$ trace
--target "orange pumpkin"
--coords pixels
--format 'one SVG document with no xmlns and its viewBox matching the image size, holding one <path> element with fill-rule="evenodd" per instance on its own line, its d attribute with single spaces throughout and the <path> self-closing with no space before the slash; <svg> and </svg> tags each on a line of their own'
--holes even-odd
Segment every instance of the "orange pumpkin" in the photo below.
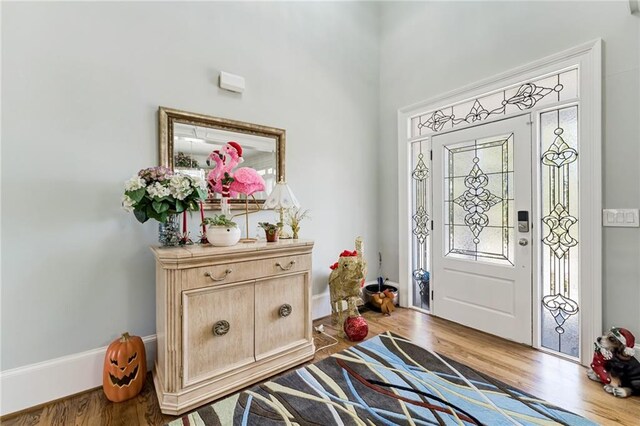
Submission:
<svg viewBox="0 0 640 426">
<path fill-rule="evenodd" d="M 137 336 L 130 336 L 128 332 L 124 332 L 120 338 L 112 342 L 108 347 L 106 352 L 103 370 L 103 389 L 106 396 L 110 401 L 119 402 L 132 398 L 139 394 L 143 387 L 147 371 L 146 366 L 146 357 L 144 345 L 141 338 Z"/>
</svg>

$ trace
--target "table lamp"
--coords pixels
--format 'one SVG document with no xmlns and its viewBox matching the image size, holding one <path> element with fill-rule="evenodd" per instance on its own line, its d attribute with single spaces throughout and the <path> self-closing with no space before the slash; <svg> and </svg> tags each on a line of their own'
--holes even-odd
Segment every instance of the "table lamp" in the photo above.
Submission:
<svg viewBox="0 0 640 426">
<path fill-rule="evenodd" d="M 279 222 L 284 225 L 284 209 L 299 208 L 300 204 L 286 182 L 281 180 L 276 184 L 264 203 L 263 209 L 272 209 L 280 211 L 280 218 Z M 286 238 L 283 234 L 281 228 L 280 238 Z"/>
</svg>

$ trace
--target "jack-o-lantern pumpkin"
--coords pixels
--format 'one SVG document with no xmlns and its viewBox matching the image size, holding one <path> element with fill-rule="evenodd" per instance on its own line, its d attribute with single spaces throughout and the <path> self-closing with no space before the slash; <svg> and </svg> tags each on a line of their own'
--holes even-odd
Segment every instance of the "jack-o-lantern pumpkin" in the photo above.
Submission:
<svg viewBox="0 0 640 426">
<path fill-rule="evenodd" d="M 144 345 L 141 338 L 137 336 L 131 336 L 126 331 L 120 338 L 114 341 L 108 346 L 105 357 L 103 372 L 103 389 L 106 396 L 110 401 L 119 402 L 132 398 L 139 394 L 143 387 L 147 371 L 146 368 L 146 357 Z"/>
</svg>

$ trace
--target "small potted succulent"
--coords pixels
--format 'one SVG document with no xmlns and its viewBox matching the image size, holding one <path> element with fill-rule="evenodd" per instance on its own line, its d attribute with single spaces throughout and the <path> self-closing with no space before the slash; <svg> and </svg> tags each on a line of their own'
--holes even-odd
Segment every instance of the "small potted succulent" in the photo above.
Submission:
<svg viewBox="0 0 640 426">
<path fill-rule="evenodd" d="M 278 234 L 283 225 L 283 224 L 279 222 L 276 224 L 272 224 L 268 222 L 259 222 L 259 226 L 265 230 L 266 238 L 267 242 L 278 242 Z"/>
<path fill-rule="evenodd" d="M 232 246 L 238 243 L 240 239 L 241 233 L 236 223 L 227 218 L 225 215 L 214 215 L 216 216 L 204 218 L 203 224 L 207 227 L 206 237 L 209 243 L 214 246 L 218 246 L 222 247 L 227 246 Z"/>
</svg>

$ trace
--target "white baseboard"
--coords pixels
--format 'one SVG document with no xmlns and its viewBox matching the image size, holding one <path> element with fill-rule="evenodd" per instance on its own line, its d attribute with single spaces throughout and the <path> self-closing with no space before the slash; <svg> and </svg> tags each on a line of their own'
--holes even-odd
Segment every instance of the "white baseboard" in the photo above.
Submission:
<svg viewBox="0 0 640 426">
<path fill-rule="evenodd" d="M 312 318 L 313 320 L 327 316 L 331 314 L 330 299 L 330 295 L 329 291 L 324 293 L 315 295 L 312 296 Z M 398 287 L 398 283 L 390 281 L 386 281 L 386 283 L 393 286 Z M 375 284 L 378 282 L 373 280 L 371 281 L 366 281 L 364 285 Z"/>
<path fill-rule="evenodd" d="M 327 292 L 322 294 L 312 295 L 312 318 L 313 320 L 327 316 L 331 314 L 330 299 L 330 294 Z"/>
<path fill-rule="evenodd" d="M 107 347 L 104 347 L 0 372 L 0 416 L 22 410 L 94 388 L 102 386 L 102 373 L 104 358 Z M 312 318 L 317 319 L 331 314 L 329 292 L 312 296 Z M 147 357 L 147 366 L 150 371 L 154 364 L 156 356 L 156 335 L 151 335 L 143 338 Z"/>
<path fill-rule="evenodd" d="M 22 410 L 94 388 L 102 386 L 102 373 L 104 358 L 107 347 L 104 347 L 0 372 L 0 416 Z M 330 315 L 330 294 L 326 292 L 312 296 L 312 316 L 313 320 Z M 152 369 L 156 356 L 156 335 L 142 337 L 146 350 L 148 370 Z M 376 283 L 372 281 L 365 284 Z"/>
<path fill-rule="evenodd" d="M 100 348 L 0 372 L 0 416 L 8 414 L 97 387 L 102 386 L 102 375 L 104 359 L 107 346 Z M 156 335 L 143 337 L 147 358 L 147 366 L 149 371 L 154 364 L 156 356 Z"/>
</svg>

